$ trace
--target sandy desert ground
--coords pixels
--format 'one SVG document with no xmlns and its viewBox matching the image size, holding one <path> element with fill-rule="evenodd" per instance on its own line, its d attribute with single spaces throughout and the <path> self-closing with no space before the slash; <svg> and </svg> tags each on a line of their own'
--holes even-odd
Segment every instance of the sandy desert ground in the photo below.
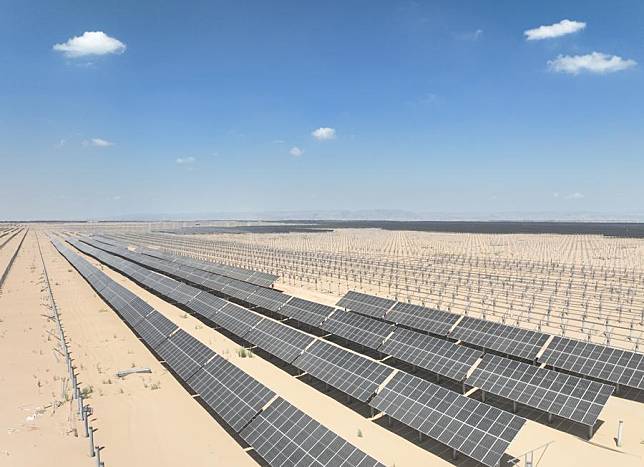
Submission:
<svg viewBox="0 0 644 467">
<path fill-rule="evenodd" d="M 204 465 L 233 466 L 256 465 L 258 461 L 187 392 L 77 272 L 51 245 L 41 226 L 34 226 L 26 235 L 0 294 L 0 352 L 7 357 L 0 360 L 0 466 L 51 465 L 52 456 L 71 466 L 93 465 L 87 439 L 83 437 L 56 331 L 43 266 L 47 273 L 82 387 L 93 410 L 91 420 L 105 465 Z M 639 240 L 549 236 L 485 236 L 349 230 L 323 234 L 184 236 L 170 243 L 167 236 L 126 234 L 116 228 L 110 230 L 121 238 L 281 275 L 275 287 L 299 297 L 333 305 L 348 288 L 478 315 L 493 318 L 536 328 L 552 296 L 551 324 L 542 324 L 542 330 L 562 334 L 561 321 L 579 321 L 579 330 L 569 323 L 566 332 L 582 334 L 581 316 L 594 341 L 605 339 L 605 319 L 609 320 L 611 344 L 634 349 L 643 327 L 636 314 L 642 310 L 644 241 Z M 322 424 L 387 466 L 449 465 L 478 465 L 462 457 L 451 462 L 449 449 L 425 438 L 420 443 L 414 431 L 401 426 L 388 427 L 383 420 L 369 421 L 369 410 L 347 405 L 340 392 L 325 392 L 304 377 L 301 381 L 280 364 L 259 355 L 242 359 L 236 342 L 89 257 L 81 255 L 185 330 Z M 644 402 L 611 396 L 600 417 L 602 423 L 591 440 L 586 440 L 582 432 L 560 420 L 548 425 L 544 414 L 521 409 L 528 421 L 507 451 L 513 457 L 535 449 L 535 465 L 615 465 L 636 466 L 644 464 Z M 0 274 L 20 244 L 19 235 L 0 249 Z M 116 371 L 133 367 L 150 367 L 152 374 L 133 374 L 121 379 L 115 376 Z M 619 419 L 624 421 L 624 443 L 618 448 L 614 439 Z M 612 308 L 622 303 L 622 317 Z M 593 289 L 583 293 L 583 280 Z M 570 300 L 565 316 L 560 306 Z M 634 328 L 619 334 L 622 325 Z M 497 299 L 493 309 L 488 301 Z"/>
</svg>

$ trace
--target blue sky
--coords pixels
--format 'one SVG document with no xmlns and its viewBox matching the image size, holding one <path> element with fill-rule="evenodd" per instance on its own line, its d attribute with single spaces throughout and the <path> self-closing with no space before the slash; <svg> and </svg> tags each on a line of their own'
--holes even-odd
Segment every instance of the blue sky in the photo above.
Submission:
<svg viewBox="0 0 644 467">
<path fill-rule="evenodd" d="M 494 1 L 429 1 L 425 2 L 351 1 L 317 3 L 299 1 L 153 2 L 80 1 L 44 2 L 0 0 L 0 200 L 0 218 L 92 218 L 146 213 L 185 213 L 301 210 L 405 209 L 418 212 L 471 213 L 595 212 L 618 215 L 644 212 L 644 6 L 641 1 Z M 525 31 L 567 20 L 574 26 L 545 30 L 547 38 L 529 41 Z M 99 49 L 86 50 L 72 39 L 100 30 Z"/>
</svg>

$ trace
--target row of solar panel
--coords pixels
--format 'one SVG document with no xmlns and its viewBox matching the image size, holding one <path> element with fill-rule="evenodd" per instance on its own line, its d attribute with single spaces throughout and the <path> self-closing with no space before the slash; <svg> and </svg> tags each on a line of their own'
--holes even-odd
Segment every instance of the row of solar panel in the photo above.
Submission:
<svg viewBox="0 0 644 467">
<path fill-rule="evenodd" d="M 192 283 L 243 301 L 251 296 L 278 300 L 280 298 L 287 300 L 288 296 L 277 291 L 212 272 L 205 271 L 194 267 L 182 264 L 177 264 L 143 254 L 131 251 L 123 247 L 110 245 L 85 238 L 81 238 L 82 242 L 93 247 L 116 255 L 165 274 L 185 280 Z"/>
<path fill-rule="evenodd" d="M 339 301 L 337 305 L 355 312 L 388 322 L 459 340 L 472 345 L 533 361 L 537 361 L 553 367 L 611 383 L 644 390 L 644 358 L 643 354 L 558 336 L 554 337 L 539 357 L 539 353 L 550 338 L 548 334 L 447 312 L 350 291 Z"/>
<path fill-rule="evenodd" d="M 495 465 L 524 422 L 521 418 L 452 392 L 421 379 L 402 372 L 395 372 L 393 368 L 319 339 L 303 332 L 202 291 L 186 304 L 187 308 L 218 326 L 341 391 L 380 410 L 404 423 L 453 448 L 488 465 Z M 406 418 L 404 408 L 395 408 L 387 403 L 393 398 L 407 401 L 406 408 L 410 403 L 418 413 L 431 417 L 440 412 L 441 418 L 434 424 L 428 424 L 424 421 Z M 76 242 L 81 251 L 90 252 L 103 262 L 126 274 L 132 268 L 143 268 L 131 263 L 127 269 L 112 255 Z M 443 413 L 433 406 L 437 398 L 446 399 L 464 406 L 464 411 L 455 411 L 454 407 Z M 390 378 L 382 391 L 378 392 L 379 387 Z M 153 287 L 153 291 L 161 295 L 166 294 Z M 475 407 L 477 416 L 471 416 Z M 476 438 L 467 440 L 468 435 Z"/>
<path fill-rule="evenodd" d="M 323 330 L 438 374 L 477 387 L 494 394 L 586 425 L 593 426 L 614 388 L 609 386 L 499 357 L 494 366 L 490 364 L 491 355 L 484 356 L 482 364 L 477 367 L 466 380 L 468 372 L 483 355 L 480 351 L 404 328 L 396 328 L 393 324 L 299 299 L 290 299 L 282 309 L 275 306 L 274 310 L 286 317 L 299 320 Z M 289 342 L 300 342 L 294 330 L 269 352 L 293 350 Z M 127 269 L 119 265 L 120 260 L 96 249 L 94 255 L 98 254 L 102 260 L 128 273 Z M 172 295 L 153 285 L 148 278 L 144 280 L 133 278 L 169 298 L 174 299 Z M 514 375 L 523 375 L 523 379 L 507 377 L 507 370 Z M 278 352 L 277 356 L 290 363 L 294 362 Z M 195 312 L 203 314 L 205 307 L 199 306 Z M 180 288 L 180 284 L 185 287 L 191 287 L 177 282 L 174 287 Z M 208 313 L 204 317 L 213 320 L 213 315 Z M 506 372 L 489 370 L 505 368 Z M 304 342 L 300 351 L 311 342 Z M 194 288 L 192 296 L 199 291 Z M 576 390 L 567 392 L 571 387 Z M 239 335 L 239 329 L 234 333 Z"/>
<path fill-rule="evenodd" d="M 112 307 L 166 363 L 184 383 L 202 398 L 204 402 L 267 461 L 269 465 L 370 466 L 381 466 L 381 464 L 323 426 L 207 347 L 163 316 L 131 292 L 118 284 L 74 253 L 66 249 L 60 242 L 54 241 L 54 245 Z"/>
<path fill-rule="evenodd" d="M 174 263 L 188 266 L 251 283 L 265 287 L 271 287 L 278 278 L 276 275 L 260 272 L 223 264 L 199 260 L 187 257 L 172 254 L 168 252 L 141 247 L 137 247 L 137 251 L 153 257 Z M 126 247 L 123 243 L 108 237 L 96 235 L 91 238 L 97 241 L 106 244 L 119 247 Z"/>
</svg>

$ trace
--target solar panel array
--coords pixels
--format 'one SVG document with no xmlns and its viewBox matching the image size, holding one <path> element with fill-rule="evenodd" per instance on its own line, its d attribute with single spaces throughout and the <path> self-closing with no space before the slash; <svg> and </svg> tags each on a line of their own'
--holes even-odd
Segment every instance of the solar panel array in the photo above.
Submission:
<svg viewBox="0 0 644 467">
<path fill-rule="evenodd" d="M 391 300 L 360 293 L 354 291 L 350 291 L 336 304 L 355 312 L 372 316 L 407 327 L 442 336 L 448 336 L 466 343 L 525 359 L 534 360 L 542 347 L 548 339 L 548 335 L 538 332 L 466 316 L 458 321 L 461 316 L 456 314 Z"/>
<path fill-rule="evenodd" d="M 136 249 L 147 255 L 180 265 L 185 265 L 197 269 L 210 272 L 266 287 L 270 287 L 279 277 L 271 274 L 270 274 L 218 263 L 210 262 L 173 254 L 166 251 L 154 250 L 140 247 Z M 122 242 L 116 241 L 103 236 L 93 236 L 92 238 L 102 243 L 109 245 L 120 247 L 125 247 Z"/>
<path fill-rule="evenodd" d="M 454 324 L 458 320 L 459 315 L 408 303 L 398 302 L 394 306 L 386 316 L 386 320 L 399 324 L 441 336 L 446 336 Z"/>
<path fill-rule="evenodd" d="M 337 306 L 359 313 L 373 317 L 379 318 L 383 318 L 387 312 L 393 307 L 396 301 L 361 293 L 354 291 L 349 291 L 345 296 L 338 301 Z"/>
<path fill-rule="evenodd" d="M 255 345 L 286 362 L 290 363 L 298 357 L 315 338 L 312 336 L 272 320 L 266 319 L 260 322 L 247 333 L 244 338 L 249 342 Z"/>
<path fill-rule="evenodd" d="M 380 385 L 392 372 L 392 368 L 342 348 L 317 339 L 302 355 L 293 362 L 294 366 L 302 370 L 365 403 L 375 392 Z"/>
<path fill-rule="evenodd" d="M 465 316 L 458 324 L 450 334 L 450 337 L 478 346 L 529 360 L 534 360 L 548 338 L 547 334 L 484 320 Z"/>
<path fill-rule="evenodd" d="M 400 372 L 373 398 L 369 405 L 399 421 L 452 448 L 488 466 L 496 466 L 510 443 L 525 422 L 525 419 L 466 397 L 417 377 Z"/>
<path fill-rule="evenodd" d="M 482 354 L 482 352 L 447 341 L 406 329 L 398 328 L 393 334 L 381 347 L 380 351 L 403 361 L 417 366 L 446 377 L 459 381 L 464 380 L 468 371 Z"/>
<path fill-rule="evenodd" d="M 643 390 L 644 386 L 644 355 L 637 353 L 557 336 L 553 340 L 538 361 L 550 366 L 609 382 Z"/>
<path fill-rule="evenodd" d="M 295 407 L 276 397 L 275 393 L 217 354 L 181 329 L 177 330 L 161 318 L 159 313 L 153 309 L 147 320 L 139 325 L 139 329 L 146 329 L 141 336 L 144 340 L 151 335 L 154 342 L 149 343 L 184 382 L 201 397 L 205 404 L 209 407 L 265 459 L 269 465 L 285 465 L 281 459 L 291 459 L 294 465 L 315 465 L 324 466 L 339 465 L 355 467 L 370 466 L 385 467 L 360 450 L 312 419 Z M 55 246 L 88 282 L 100 284 L 103 290 L 110 291 L 102 298 L 113 297 L 114 302 L 121 305 L 124 295 L 115 282 L 83 259 L 63 246 L 60 242 L 54 241 Z M 327 461 L 330 445 L 335 455 L 334 460 Z M 336 463 L 338 451 L 342 455 L 343 463 Z M 300 462 L 302 458 L 308 459 L 306 463 Z"/>
<path fill-rule="evenodd" d="M 528 359 L 534 358 L 547 338 L 545 334 L 468 317 L 464 317 L 449 336 L 471 344 Z M 279 313 L 297 320 L 310 323 L 360 344 L 375 347 L 381 337 L 368 332 L 371 326 L 386 329 L 364 315 L 352 320 L 356 322 L 360 321 L 360 327 L 342 322 L 343 317 L 351 315 L 338 311 L 327 320 L 334 308 L 292 297 L 270 289 L 268 293 L 270 302 L 272 297 L 280 297 L 286 305 L 272 307 L 268 302 L 263 305 L 267 308 L 279 309 Z M 461 346 L 453 347 L 448 344 L 442 344 L 442 354 L 434 355 L 426 348 L 439 349 L 429 344 L 410 346 L 408 342 L 401 340 L 405 333 L 400 332 L 384 345 L 379 347 L 379 351 L 394 356 L 399 359 L 451 378 L 462 379 L 469 363 L 474 360 L 469 350 Z M 156 274 L 149 275 L 137 270 L 137 265 L 123 259 L 111 257 L 111 261 L 123 271 L 143 277 L 143 281 L 160 293 L 178 298 L 182 285 L 173 279 Z M 219 325 L 242 337 L 261 320 L 246 310 L 229 305 L 225 312 L 218 317 Z M 344 297 L 354 302 L 361 301 L 369 307 L 378 306 L 383 309 L 391 306 L 391 301 L 384 299 L 373 300 L 367 295 L 353 292 Z M 429 310 L 422 307 L 416 308 L 407 304 L 396 303 L 386 317 L 394 316 L 394 310 L 411 314 L 415 311 Z M 221 302 L 212 307 L 208 306 L 210 314 L 205 314 L 200 300 L 196 300 L 194 310 L 212 320 L 219 311 Z M 102 251 L 85 244 L 76 242 L 78 246 L 95 250 L 89 254 L 106 255 Z M 251 294 L 260 289 L 247 284 L 240 289 Z M 637 379 L 638 371 L 637 353 L 632 371 Z M 444 326 L 454 326 L 449 319 L 443 319 Z M 450 351 L 454 353 L 451 357 L 444 354 Z M 434 333 L 442 334 L 435 326 Z M 607 347 L 597 346 L 611 352 Z M 343 318 L 346 322 L 352 318 Z"/>
<path fill-rule="evenodd" d="M 152 349 L 156 351 L 162 343 L 166 340 L 168 336 L 178 328 L 177 326 L 160 313 L 155 310 L 143 320 L 140 320 L 134 327 L 135 330 L 139 335 Z"/>
<path fill-rule="evenodd" d="M 378 349 L 384 340 L 393 331 L 393 325 L 361 315 L 340 310 L 336 310 L 329 318 L 322 323 L 320 327 L 324 330 L 339 336 L 373 349 Z"/>
<path fill-rule="evenodd" d="M 290 300 L 291 296 L 272 289 L 258 288 L 248 297 L 245 299 L 250 303 L 265 309 L 276 312 Z"/>
<path fill-rule="evenodd" d="M 231 427 L 238 432 L 275 396 L 274 392 L 217 354 L 186 382 L 205 401 L 207 405 Z"/>
<path fill-rule="evenodd" d="M 295 297 L 293 297 L 278 311 L 284 316 L 309 325 L 316 327 L 334 311 L 333 307 L 302 299 Z"/>
<path fill-rule="evenodd" d="M 466 381 L 467 384 L 506 398 L 585 425 L 593 426 L 606 402 L 614 390 L 613 386 L 587 380 L 493 355 L 487 354 L 481 363 Z"/>
<path fill-rule="evenodd" d="M 258 453 L 271 465 L 278 466 L 315 466 L 338 467 L 373 467 L 382 465 L 359 450 L 345 440 L 331 432 L 310 417 L 293 406 L 283 399 L 279 398 L 253 420 L 248 425 L 240 434 L 243 439 L 253 446 Z"/>
<path fill-rule="evenodd" d="M 158 346 L 157 352 L 174 372 L 179 375 L 181 379 L 187 380 L 211 358 L 215 355 L 215 352 L 183 330 L 179 329 L 166 340 Z"/>
</svg>

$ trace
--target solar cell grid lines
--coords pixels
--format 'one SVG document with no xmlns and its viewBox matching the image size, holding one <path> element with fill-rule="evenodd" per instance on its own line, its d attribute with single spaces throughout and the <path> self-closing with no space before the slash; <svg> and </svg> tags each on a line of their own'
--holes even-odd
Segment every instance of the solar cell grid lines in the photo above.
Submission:
<svg viewBox="0 0 644 467">
<path fill-rule="evenodd" d="M 365 346 L 374 349 L 378 349 L 384 340 L 391 332 L 393 328 L 392 324 L 386 323 L 357 314 L 344 311 L 338 309 L 326 320 L 322 323 L 321 328 L 329 332 Z"/>
<path fill-rule="evenodd" d="M 215 324 L 219 326 L 241 338 L 243 338 L 249 330 L 262 320 L 265 318 L 243 307 L 230 303 L 228 303 L 218 312 L 213 315 L 211 319 Z"/>
<path fill-rule="evenodd" d="M 448 377 L 457 381 L 464 380 L 468 371 L 483 353 L 477 350 L 455 344 L 451 342 L 406 329 L 398 328 L 379 350 L 384 353 L 392 356 L 400 360 L 425 369 L 442 376 Z"/>
<path fill-rule="evenodd" d="M 394 370 L 390 367 L 326 342 L 317 340 L 301 355 L 292 363 L 296 367 L 307 372 L 316 378 L 363 402 L 369 400 L 379 386 Z"/>
<path fill-rule="evenodd" d="M 448 336 L 467 343 L 506 354 L 530 360 L 534 360 L 545 343 L 548 339 L 548 335 L 538 332 L 465 316 Z"/>
<path fill-rule="evenodd" d="M 184 381 L 189 379 L 206 361 L 215 355 L 215 352 L 181 329 L 179 329 L 166 340 L 158 346 L 157 351 L 166 362 Z"/>
<path fill-rule="evenodd" d="M 278 311 L 282 315 L 288 317 L 300 322 L 314 326 L 319 326 L 321 322 L 333 312 L 334 308 L 330 306 L 325 305 L 295 297 L 293 297 Z"/>
<path fill-rule="evenodd" d="M 337 306 L 348 309 L 355 312 L 378 318 L 383 318 L 386 312 L 389 311 L 396 302 L 393 300 L 383 298 L 361 293 L 354 291 L 349 291 L 338 301 Z"/>
<path fill-rule="evenodd" d="M 156 350 L 161 344 L 172 332 L 178 328 L 177 326 L 157 311 L 153 311 L 146 319 L 140 321 L 133 326 L 136 331 L 141 337 L 152 349 Z"/>
<path fill-rule="evenodd" d="M 238 280 L 230 280 L 222 289 L 222 293 L 241 300 L 246 300 L 258 287 L 258 286 L 251 284 L 246 283 Z"/>
<path fill-rule="evenodd" d="M 639 389 L 644 389 L 644 354 L 627 351 L 557 336 L 552 341 L 539 359 L 539 362 L 561 369 L 612 383 Z"/>
<path fill-rule="evenodd" d="M 458 319 L 459 315 L 435 309 L 425 307 L 408 303 L 397 302 L 388 314 L 387 312 L 386 320 L 441 336 L 447 335 L 449 331 Z"/>
<path fill-rule="evenodd" d="M 245 339 L 249 342 L 258 346 L 258 347 L 288 363 L 290 363 L 301 354 L 304 349 L 314 340 L 314 337 L 283 324 L 269 319 L 265 319 L 260 322 L 245 335 Z"/>
<path fill-rule="evenodd" d="M 399 371 L 371 401 L 369 405 L 436 440 L 490 467 L 496 466 L 507 448 L 525 422 L 525 419 L 466 397 L 422 379 Z"/>
<path fill-rule="evenodd" d="M 291 297 L 291 296 L 272 289 L 262 288 L 258 288 L 245 300 L 250 304 L 275 312 L 277 312 Z"/>
<path fill-rule="evenodd" d="M 282 398 L 278 398 L 274 401 L 244 428 L 240 435 L 270 466 L 285 466 L 302 467 L 306 466 L 335 467 L 384 467 L 383 465 L 323 426 Z"/>
<path fill-rule="evenodd" d="M 593 426 L 606 402 L 614 390 L 612 386 L 591 381 L 493 355 L 488 354 L 467 380 L 467 384 L 506 398 L 586 425 Z"/>
<path fill-rule="evenodd" d="M 183 283 L 179 283 L 175 289 L 170 292 L 170 297 L 177 302 L 181 304 L 186 304 L 195 297 L 201 292 L 201 290 L 191 286 Z"/>
<path fill-rule="evenodd" d="M 196 313 L 205 318 L 212 319 L 212 316 L 228 304 L 228 302 L 208 292 L 200 292 L 199 294 L 187 303 L 187 306 Z"/>
<path fill-rule="evenodd" d="M 207 405 L 238 433 L 275 395 L 275 393 L 222 357 L 217 355 L 207 363 L 200 370 L 187 380 L 187 384 L 202 398 Z"/>
</svg>

